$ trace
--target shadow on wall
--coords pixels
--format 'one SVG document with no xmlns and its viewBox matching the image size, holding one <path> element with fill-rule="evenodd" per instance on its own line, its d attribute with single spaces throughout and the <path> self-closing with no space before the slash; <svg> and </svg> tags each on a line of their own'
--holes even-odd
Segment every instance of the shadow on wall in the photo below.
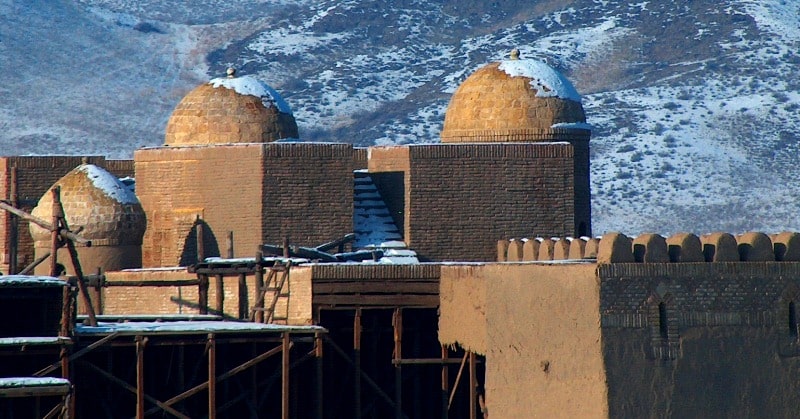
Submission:
<svg viewBox="0 0 800 419">
<path fill-rule="evenodd" d="M 198 219 L 189 231 L 184 240 L 183 250 L 179 262 L 179 266 L 188 266 L 199 262 L 198 257 L 198 237 L 201 231 L 202 237 L 202 257 L 217 257 L 221 256 L 217 239 L 213 231 L 205 221 Z"/>
</svg>

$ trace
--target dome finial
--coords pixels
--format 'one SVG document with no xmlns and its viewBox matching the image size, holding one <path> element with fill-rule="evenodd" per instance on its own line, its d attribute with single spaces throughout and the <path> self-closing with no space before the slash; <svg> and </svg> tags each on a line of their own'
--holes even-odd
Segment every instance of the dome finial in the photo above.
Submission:
<svg viewBox="0 0 800 419">
<path fill-rule="evenodd" d="M 236 73 L 236 69 L 232 67 L 229 67 L 226 71 L 227 77 L 230 78 L 234 78 Z"/>
<path fill-rule="evenodd" d="M 519 60 L 520 56 L 520 52 L 519 49 L 515 48 L 511 50 L 510 55 L 510 59 L 513 60 Z"/>
</svg>

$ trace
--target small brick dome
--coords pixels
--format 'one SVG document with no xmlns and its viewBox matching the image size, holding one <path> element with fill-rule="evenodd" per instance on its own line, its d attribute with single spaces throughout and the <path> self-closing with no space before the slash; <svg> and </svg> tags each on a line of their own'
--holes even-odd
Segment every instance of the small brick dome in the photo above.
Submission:
<svg viewBox="0 0 800 419">
<path fill-rule="evenodd" d="M 56 186 L 60 186 L 61 190 L 60 194 L 65 216 L 70 229 L 83 228 L 79 235 L 93 241 L 93 246 L 141 245 L 146 226 L 146 219 L 144 211 L 135 193 L 113 175 L 104 169 L 91 164 L 82 164 L 68 173 L 53 185 L 40 199 L 32 214 L 49 222 L 52 218 L 52 209 L 53 205 L 51 190 Z M 35 242 L 50 242 L 50 232 L 32 223 L 29 228 Z"/>
<path fill-rule="evenodd" d="M 441 142 L 459 142 L 558 141 L 589 137 L 590 129 L 586 121 L 580 97 L 570 82 L 557 71 L 544 63 L 531 59 L 513 59 L 491 63 L 479 69 L 467 78 L 454 93 L 446 112 Z"/>
<path fill-rule="evenodd" d="M 249 76 L 233 77 L 234 71 L 229 70 L 229 77 L 214 79 L 188 93 L 175 108 L 167 124 L 165 140 L 165 145 L 172 146 L 236 143 L 259 143 L 270 142 L 285 138 L 298 138 L 298 131 L 296 122 L 289 107 L 276 91 L 261 81 Z"/>
</svg>

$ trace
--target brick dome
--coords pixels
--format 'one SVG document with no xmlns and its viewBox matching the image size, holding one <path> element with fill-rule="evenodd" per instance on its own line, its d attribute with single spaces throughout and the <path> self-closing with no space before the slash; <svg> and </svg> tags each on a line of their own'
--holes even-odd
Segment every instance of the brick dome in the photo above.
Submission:
<svg viewBox="0 0 800 419">
<path fill-rule="evenodd" d="M 447 109 L 441 137 L 441 142 L 494 142 L 567 141 L 575 139 L 588 139 L 590 132 L 581 103 L 581 98 L 568 80 L 548 65 L 534 60 L 511 59 L 486 65 L 469 76 L 459 87 L 454 94 Z"/>
<path fill-rule="evenodd" d="M 277 92 L 261 81 L 249 76 L 233 77 L 233 71 L 229 71 L 230 77 L 214 79 L 196 88 L 185 96 L 173 111 L 166 128 L 165 145 L 171 146 L 240 143 L 257 143 L 270 142 L 285 138 L 298 138 L 297 124 L 289 107 Z"/>
<path fill-rule="evenodd" d="M 93 241 L 93 246 L 141 245 L 146 225 L 145 213 L 136 195 L 116 177 L 104 169 L 91 164 L 82 164 L 68 173 L 53 185 L 41 198 L 37 206 L 33 209 L 32 214 L 47 221 L 51 221 L 53 205 L 51 191 L 55 186 L 61 186 L 60 194 L 66 220 L 72 230 L 82 226 L 81 236 Z M 29 228 L 35 242 L 50 242 L 50 232 L 32 223 Z"/>
</svg>

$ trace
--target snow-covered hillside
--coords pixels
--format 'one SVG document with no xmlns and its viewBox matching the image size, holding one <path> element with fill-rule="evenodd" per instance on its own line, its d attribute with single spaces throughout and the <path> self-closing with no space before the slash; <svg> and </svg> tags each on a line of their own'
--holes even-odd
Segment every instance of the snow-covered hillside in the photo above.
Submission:
<svg viewBox="0 0 800 419">
<path fill-rule="evenodd" d="M 292 108 L 304 140 L 351 142 L 358 145 L 436 142 L 450 94 L 472 71 L 518 47 L 524 56 L 542 59 L 568 76 L 583 96 L 588 121 L 595 127 L 592 143 L 593 233 L 617 230 L 632 234 L 650 230 L 658 233 L 800 229 L 794 203 L 800 196 L 800 166 L 794 164 L 799 151 L 800 111 L 800 3 L 783 0 L 704 0 L 672 2 L 595 0 L 543 1 L 397 0 L 393 1 L 199 0 L 189 2 L 156 0 L 0 0 L 0 67 L 5 77 L 0 86 L 0 150 L 1 154 L 98 153 L 129 158 L 136 147 L 161 144 L 167 118 L 177 101 L 198 83 L 223 74 L 228 65 L 261 78 L 278 90 Z"/>
</svg>

